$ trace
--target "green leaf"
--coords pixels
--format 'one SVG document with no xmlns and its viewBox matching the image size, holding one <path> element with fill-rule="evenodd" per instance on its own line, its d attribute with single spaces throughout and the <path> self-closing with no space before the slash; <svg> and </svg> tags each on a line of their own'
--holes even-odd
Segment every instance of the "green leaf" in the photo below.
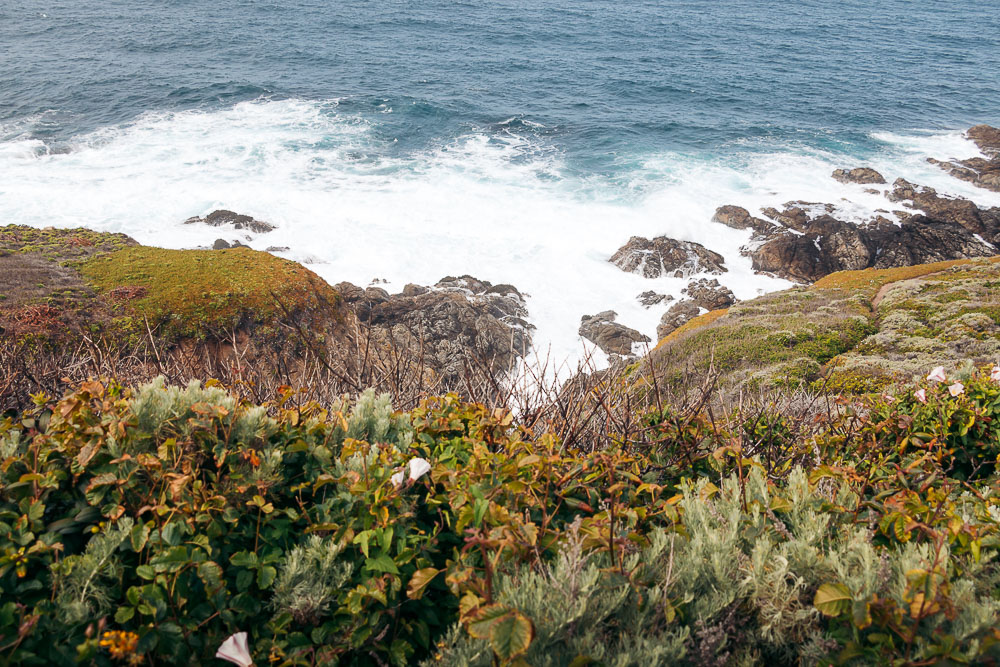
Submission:
<svg viewBox="0 0 1000 667">
<path fill-rule="evenodd" d="M 138 524 L 133 527 L 130 534 L 131 544 L 134 551 L 139 552 L 143 549 L 148 540 L 150 532 L 150 527 L 146 524 Z"/>
<path fill-rule="evenodd" d="M 274 567 L 265 565 L 259 568 L 257 572 L 257 584 L 262 589 L 266 589 L 270 587 L 276 576 L 276 570 Z"/>
<path fill-rule="evenodd" d="M 835 584 L 827 583 L 821 585 L 817 591 L 814 598 L 814 606 L 823 614 L 827 616 L 834 617 L 839 616 L 849 610 L 853 601 L 849 591 L 845 585 L 838 583 Z"/>
<path fill-rule="evenodd" d="M 425 588 L 440 571 L 435 568 L 425 568 L 416 571 L 412 576 L 407 586 L 407 590 L 406 594 L 409 599 L 420 599 L 423 595 Z"/>
<path fill-rule="evenodd" d="M 366 567 L 372 571 L 394 574 L 399 574 L 398 568 L 390 556 L 386 554 L 379 554 L 377 557 L 366 559 Z"/>
<path fill-rule="evenodd" d="M 136 574 L 143 579 L 150 580 L 154 579 L 156 575 L 155 571 L 152 566 L 148 565 L 141 565 L 136 568 Z"/>
<path fill-rule="evenodd" d="M 118 607 L 114 617 L 117 624 L 123 624 L 130 620 L 135 615 L 135 608 L 127 606 Z"/>
<path fill-rule="evenodd" d="M 523 654 L 528 650 L 534 635 L 534 630 L 530 619 L 515 610 L 494 621 L 491 627 L 489 640 L 491 646 L 496 654 L 501 660 L 509 661 Z"/>
<path fill-rule="evenodd" d="M 175 522 L 169 523 L 161 529 L 161 539 L 167 544 L 171 546 L 176 546 L 180 544 L 182 532 L 180 523 Z"/>
</svg>

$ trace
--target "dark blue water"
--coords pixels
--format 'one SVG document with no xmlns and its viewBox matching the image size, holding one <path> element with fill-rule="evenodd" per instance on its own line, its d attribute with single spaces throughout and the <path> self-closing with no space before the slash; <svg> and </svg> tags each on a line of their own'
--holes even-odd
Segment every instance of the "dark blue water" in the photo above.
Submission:
<svg viewBox="0 0 1000 667">
<path fill-rule="evenodd" d="M 217 108 L 256 98 L 341 99 L 340 112 L 372 116 L 388 105 L 397 113 L 379 120 L 377 129 L 403 152 L 512 118 L 543 124 L 575 162 L 605 164 L 609 157 L 636 150 L 715 149 L 748 140 L 863 143 L 872 131 L 965 127 L 976 122 L 1000 122 L 1000 7 L 996 0 L 951 2 L 787 0 L 765 2 L 745 0 L 632 2 L 531 0 L 483 1 L 241 0 L 83 1 L 4 0 L 0 5 L 0 120 L 8 131 L 57 143 L 81 132 L 125 122 L 146 111 Z"/>
</svg>

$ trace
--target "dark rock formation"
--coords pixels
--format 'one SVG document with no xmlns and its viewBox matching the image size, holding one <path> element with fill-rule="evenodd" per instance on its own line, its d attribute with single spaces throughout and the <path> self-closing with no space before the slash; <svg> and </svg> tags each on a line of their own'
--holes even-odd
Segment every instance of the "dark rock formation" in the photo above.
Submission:
<svg viewBox="0 0 1000 667">
<path fill-rule="evenodd" d="M 656 331 L 658 339 L 662 339 L 675 330 L 687 322 L 700 314 L 701 310 L 692 300 L 682 300 L 672 305 L 662 317 Z"/>
<path fill-rule="evenodd" d="M 650 239 L 634 236 L 611 257 L 610 261 L 624 271 L 642 275 L 647 278 L 656 278 L 666 275 L 682 277 L 704 272 L 719 274 L 726 271 L 723 257 L 697 243 L 676 240 L 663 236 Z"/>
<path fill-rule="evenodd" d="M 637 331 L 616 322 L 617 312 L 608 310 L 593 316 L 586 315 L 581 318 L 579 334 L 597 345 L 601 350 L 610 355 L 632 356 L 632 344 L 636 342 L 650 342 L 650 338 Z"/>
<path fill-rule="evenodd" d="M 977 157 L 959 161 L 941 161 L 928 157 L 928 162 L 937 165 L 954 177 L 970 182 L 982 188 L 996 192 L 1000 192 L 1000 129 L 985 125 L 979 125 L 969 129 L 966 134 L 968 138 L 975 142 L 986 158 Z"/>
<path fill-rule="evenodd" d="M 223 239 L 216 239 L 212 247 L 213 250 L 221 250 L 239 247 L 249 247 L 236 240 L 231 243 Z"/>
<path fill-rule="evenodd" d="M 248 231 L 256 233 L 266 233 L 271 231 L 276 228 L 268 223 L 256 220 L 250 216 L 240 214 L 227 210 L 216 210 L 204 217 L 195 216 L 185 220 L 184 224 L 205 224 L 216 227 L 227 225 L 232 225 L 234 229 Z"/>
<path fill-rule="evenodd" d="M 640 293 L 636 298 L 638 302 L 646 308 L 649 308 L 658 304 L 673 300 L 672 296 L 657 293 L 651 290 Z"/>
<path fill-rule="evenodd" d="M 972 201 L 965 199 L 939 195 L 934 188 L 918 186 L 900 178 L 894 182 L 892 191 L 889 195 L 890 200 L 903 203 L 904 207 L 922 210 L 928 218 L 938 221 L 951 222 L 960 225 L 974 234 L 991 236 L 1000 230 L 1000 208 L 981 209 Z"/>
<path fill-rule="evenodd" d="M 732 228 L 740 230 L 747 229 L 751 229 L 757 234 L 766 234 L 770 231 L 775 228 L 775 224 L 762 219 L 751 216 L 748 210 L 739 206 L 729 205 L 725 205 L 718 208 L 713 216 L 712 221 L 721 223 Z"/>
<path fill-rule="evenodd" d="M 527 312 L 523 295 L 511 285 L 496 285 L 468 276 L 443 278 L 433 288 L 408 284 L 401 293 L 391 295 L 380 287 L 362 288 L 349 283 L 340 283 L 334 287 L 352 308 L 362 323 L 368 325 L 381 341 L 390 341 L 419 356 L 428 367 L 447 381 L 452 382 L 461 377 L 467 362 L 486 364 L 498 374 L 508 370 L 516 358 L 523 356 L 530 346 L 533 326 L 526 321 Z"/>
<path fill-rule="evenodd" d="M 832 177 L 836 180 L 845 183 L 870 184 L 885 184 L 886 180 L 879 172 L 871 168 L 865 167 L 850 169 L 838 169 L 833 172 Z"/>
<path fill-rule="evenodd" d="M 714 310 L 731 306 L 737 300 L 730 289 L 722 285 L 715 279 L 700 279 L 690 283 L 682 292 L 696 305 L 707 310 Z"/>
</svg>

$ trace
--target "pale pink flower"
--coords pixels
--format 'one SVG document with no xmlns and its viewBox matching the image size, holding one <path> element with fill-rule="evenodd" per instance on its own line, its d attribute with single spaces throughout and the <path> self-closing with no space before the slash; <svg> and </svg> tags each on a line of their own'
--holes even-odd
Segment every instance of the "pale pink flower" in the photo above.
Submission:
<svg viewBox="0 0 1000 667">
<path fill-rule="evenodd" d="M 883 393 L 882 398 L 886 403 L 890 404 L 894 402 L 896 400 L 894 396 L 888 394 L 884 394 Z"/>
<path fill-rule="evenodd" d="M 914 392 L 915 398 L 921 403 L 926 404 L 926 393 L 925 389 L 921 388 Z"/>
<path fill-rule="evenodd" d="M 415 481 L 427 473 L 431 470 L 431 464 L 423 458 L 416 457 L 418 458 L 411 459 L 409 463 L 409 478 L 411 481 Z"/>
<path fill-rule="evenodd" d="M 253 662 L 248 645 L 246 632 L 239 632 L 230 636 L 219 648 L 215 657 L 228 661 L 241 667 L 253 667 Z"/>
<path fill-rule="evenodd" d="M 1000 366 L 993 366 L 990 376 L 990 379 L 995 382 L 1000 382 Z"/>
<path fill-rule="evenodd" d="M 948 387 L 949 391 L 952 397 L 956 397 L 964 393 L 964 385 L 960 382 L 956 382 Z"/>
<path fill-rule="evenodd" d="M 403 482 L 406 476 L 403 471 L 399 471 L 391 476 L 391 482 L 395 487 L 399 487 Z"/>
<path fill-rule="evenodd" d="M 933 382 L 937 383 L 946 381 L 946 377 L 943 366 L 935 367 L 927 377 L 927 380 Z"/>
</svg>

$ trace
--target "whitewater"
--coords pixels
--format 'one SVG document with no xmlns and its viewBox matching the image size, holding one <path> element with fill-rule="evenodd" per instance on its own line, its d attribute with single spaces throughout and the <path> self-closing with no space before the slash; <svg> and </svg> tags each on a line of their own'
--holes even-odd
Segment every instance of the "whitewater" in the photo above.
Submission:
<svg viewBox="0 0 1000 667">
<path fill-rule="evenodd" d="M 207 110 L 152 112 L 55 143 L 32 138 L 33 126 L 45 121 L 44 115 L 0 126 L 0 220 L 35 226 L 78 227 L 126 233 L 142 243 L 171 248 L 207 247 L 217 238 L 242 241 L 257 249 L 282 248 L 277 254 L 302 263 L 331 283 L 346 281 L 398 291 L 407 283 L 432 284 L 444 276 L 468 274 L 496 283 L 510 283 L 526 294 L 537 352 L 569 365 L 592 353 L 601 365 L 607 360 L 577 334 L 581 316 L 614 309 L 620 322 L 655 339 L 655 328 L 667 305 L 644 309 L 635 297 L 648 289 L 677 298 L 690 279 L 668 277 L 652 280 L 622 271 L 607 260 L 631 236 L 660 236 L 696 242 L 723 255 L 729 271 L 716 277 L 742 300 L 791 285 L 787 281 L 755 274 L 740 250 L 750 235 L 710 221 L 717 206 L 734 203 L 753 211 L 795 200 L 835 204 L 837 217 L 860 221 L 898 206 L 858 185 L 838 183 L 829 176 L 838 167 L 872 166 L 891 180 L 899 177 L 986 205 L 1000 205 L 1000 196 L 949 176 L 925 158 L 961 159 L 979 155 L 960 129 L 872 134 L 864 155 L 803 144 L 748 141 L 726 151 L 649 152 L 629 155 L 613 172 L 597 173 L 574 169 L 546 125 L 516 116 L 419 149 L 393 150 L 398 138 L 380 129 L 377 118 L 343 111 L 341 100 L 263 99 Z M 232 230 L 182 224 L 187 219 L 223 207 L 275 224 L 277 229 L 249 240 Z M 387 104 L 381 113 L 388 116 L 398 111 Z"/>
</svg>

